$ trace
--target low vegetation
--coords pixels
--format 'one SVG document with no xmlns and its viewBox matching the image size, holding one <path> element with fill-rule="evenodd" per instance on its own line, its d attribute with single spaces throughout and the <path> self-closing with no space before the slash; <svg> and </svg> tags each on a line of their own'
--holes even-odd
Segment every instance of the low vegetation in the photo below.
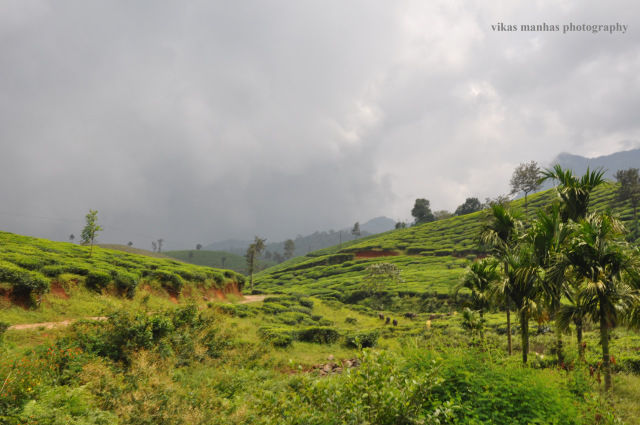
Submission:
<svg viewBox="0 0 640 425">
<path fill-rule="evenodd" d="M 138 256 L 94 247 L 91 259 L 87 248 L 0 233 L 0 280 L 5 298 L 27 293 L 32 306 L 3 305 L 0 315 L 0 423 L 12 424 L 440 424 L 639 424 L 640 356 L 637 247 L 625 239 L 622 226 L 634 217 L 630 205 L 615 195 L 615 186 L 601 184 L 571 192 L 572 179 L 565 179 L 558 189 L 527 196 L 527 208 L 521 216 L 516 212 L 522 201 L 365 238 L 291 260 L 255 275 L 255 292 L 268 294 L 255 303 L 222 303 L 206 295 L 229 284 L 241 287 L 245 279 L 235 272 L 201 267 L 167 259 Z M 76 319 L 96 313 L 95 305 L 101 304 L 103 320 L 77 320 L 68 327 L 24 330 L 8 327 L 65 305 Z M 576 336 L 576 343 L 568 344 L 567 332 Z M 61 284 L 69 300 L 57 292 Z"/>
</svg>

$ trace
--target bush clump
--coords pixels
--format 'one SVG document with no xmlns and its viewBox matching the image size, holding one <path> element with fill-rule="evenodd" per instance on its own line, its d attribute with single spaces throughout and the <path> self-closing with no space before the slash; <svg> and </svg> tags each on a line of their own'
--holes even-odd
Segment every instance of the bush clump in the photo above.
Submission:
<svg viewBox="0 0 640 425">
<path fill-rule="evenodd" d="M 324 344 L 328 344 L 336 342 L 340 336 L 339 332 L 335 329 L 330 327 L 320 326 L 314 326 L 301 329 L 296 332 L 296 339 L 300 341 L 307 342 Z"/>
<path fill-rule="evenodd" d="M 165 270 L 156 270 L 151 273 L 151 277 L 157 280 L 161 283 L 163 287 L 173 294 L 178 295 L 180 294 L 184 285 L 184 280 L 179 275 L 169 271 Z"/>
<path fill-rule="evenodd" d="M 375 347 L 377 343 L 379 336 L 379 332 L 376 330 L 373 331 L 354 333 L 345 336 L 345 346 L 352 348 L 364 348 Z"/>
<path fill-rule="evenodd" d="M 33 294 L 38 295 L 43 293 L 49 290 L 49 279 L 48 279 L 40 273 L 26 270 L 12 263 L 4 261 L 0 261 L 0 282 L 5 282 L 12 285 L 14 295 L 29 296 Z"/>
<path fill-rule="evenodd" d="M 293 337 L 293 333 L 291 330 L 278 328 L 266 327 L 261 327 L 258 331 L 261 338 L 265 341 L 276 347 L 285 348 L 291 345 L 294 339 Z"/>
<path fill-rule="evenodd" d="M 91 289 L 98 291 L 100 291 L 106 287 L 113 279 L 111 273 L 107 271 L 101 270 L 92 270 L 87 274 L 85 282 L 86 286 Z"/>
</svg>

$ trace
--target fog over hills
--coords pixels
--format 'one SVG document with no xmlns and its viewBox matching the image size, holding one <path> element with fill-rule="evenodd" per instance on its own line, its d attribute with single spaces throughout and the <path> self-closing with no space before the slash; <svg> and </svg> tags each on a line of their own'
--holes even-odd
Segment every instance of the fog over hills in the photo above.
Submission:
<svg viewBox="0 0 640 425">
<path fill-rule="evenodd" d="M 342 242 L 350 241 L 356 238 L 351 232 L 352 227 L 347 227 L 337 231 L 332 230 L 317 231 L 308 235 L 298 235 L 290 238 L 295 242 L 295 256 L 303 255 L 309 252 L 331 246 L 337 245 Z M 214 242 L 204 247 L 205 250 L 220 251 L 225 251 L 237 254 L 244 255 L 248 246 L 253 241 L 247 240 L 228 239 L 226 240 Z M 394 229 L 395 221 L 387 217 L 380 216 L 360 224 L 361 233 L 360 237 L 383 232 Z M 265 250 L 273 252 L 284 253 L 284 241 L 273 242 L 267 241 Z"/>
</svg>

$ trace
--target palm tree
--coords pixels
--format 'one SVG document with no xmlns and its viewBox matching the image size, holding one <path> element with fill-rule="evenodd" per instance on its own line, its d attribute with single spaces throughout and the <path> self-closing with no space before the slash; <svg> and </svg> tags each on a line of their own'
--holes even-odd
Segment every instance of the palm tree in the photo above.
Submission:
<svg viewBox="0 0 640 425">
<path fill-rule="evenodd" d="M 565 304 L 561 305 L 555 317 L 556 325 L 559 332 L 570 330 L 570 324 L 573 323 L 576 329 L 576 340 L 580 359 L 584 361 L 584 345 L 582 341 L 583 337 L 583 329 L 587 318 L 588 312 L 584 297 L 577 294 L 575 294 L 569 298 L 572 304 Z"/>
<path fill-rule="evenodd" d="M 526 245 L 521 245 L 507 254 L 504 259 L 505 269 L 504 268 L 505 277 L 500 284 L 496 286 L 496 292 L 504 296 L 513 302 L 519 315 L 521 328 L 522 360 L 526 364 L 528 359 L 529 343 L 529 319 L 538 308 L 537 301 L 539 297 L 541 289 L 539 284 L 541 272 L 541 268 L 536 263 L 530 246 Z"/>
<path fill-rule="evenodd" d="M 479 311 L 481 319 L 484 313 L 490 306 L 490 298 L 492 286 L 500 279 L 500 275 L 497 269 L 498 265 L 497 261 L 491 258 L 481 260 L 473 262 L 464 276 L 461 282 L 456 286 L 455 291 L 456 295 L 463 288 L 468 288 L 471 292 L 471 301 L 473 309 Z"/>
<path fill-rule="evenodd" d="M 577 222 L 580 218 L 585 218 L 587 214 L 589 205 L 591 192 L 598 186 L 605 183 L 604 177 L 604 171 L 600 169 L 591 171 L 588 167 L 585 174 L 580 178 L 574 176 L 571 170 L 564 170 L 560 165 L 556 165 L 551 169 L 545 169 L 542 173 L 542 177 L 539 182 L 551 179 L 556 180 L 560 183 L 556 189 L 562 204 L 561 214 L 564 222 L 566 222 L 570 219 Z"/>
<path fill-rule="evenodd" d="M 508 209 L 504 206 L 500 204 L 493 204 L 491 208 L 490 220 L 483 228 L 480 235 L 480 243 L 489 248 L 491 253 L 503 264 L 503 272 L 506 274 L 508 270 L 508 265 L 506 259 L 517 242 L 519 230 L 522 226 L 520 219 L 521 215 L 518 211 Z M 501 300 L 506 310 L 507 323 L 508 354 L 512 354 L 511 322 L 510 311 L 510 299 L 498 291 L 498 297 L 502 296 Z"/>
<path fill-rule="evenodd" d="M 638 268 L 633 256 L 629 255 L 622 237 L 624 228 L 621 222 L 607 213 L 590 215 L 576 226 L 576 234 L 566 254 L 566 260 L 576 280 L 581 301 L 593 321 L 599 323 L 600 341 L 602 348 L 602 362 L 605 378 L 605 390 L 611 389 L 611 372 L 609 342 L 610 331 L 631 312 L 640 300 L 640 292 L 629 283 L 628 275 L 637 276 Z"/>
<path fill-rule="evenodd" d="M 565 278 L 564 269 L 558 269 L 556 259 L 561 253 L 571 234 L 571 228 L 562 221 L 559 204 L 553 204 L 548 213 L 542 210 L 538 211 L 538 216 L 527 233 L 525 239 L 531 246 L 534 262 L 545 272 L 539 283 L 541 287 L 543 300 L 551 317 L 555 317 L 562 306 L 561 299 L 569 293 Z M 561 328 L 556 328 L 556 350 L 559 364 L 564 363 L 562 336 Z"/>
</svg>

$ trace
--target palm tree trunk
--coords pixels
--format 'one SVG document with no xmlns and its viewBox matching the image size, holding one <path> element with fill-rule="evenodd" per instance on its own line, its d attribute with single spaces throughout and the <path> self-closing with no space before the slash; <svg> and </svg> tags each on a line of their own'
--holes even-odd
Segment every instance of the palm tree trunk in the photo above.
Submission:
<svg viewBox="0 0 640 425">
<path fill-rule="evenodd" d="M 522 356 L 523 364 L 526 364 L 528 359 L 529 343 L 529 334 L 528 317 L 526 311 L 522 310 L 520 313 L 521 335 L 522 349 Z"/>
<path fill-rule="evenodd" d="M 582 342 L 583 336 L 583 331 L 582 320 L 577 320 L 576 322 L 575 320 L 576 330 L 576 337 L 577 339 L 579 356 L 581 360 L 584 360 L 584 347 Z"/>
<path fill-rule="evenodd" d="M 602 365 L 604 373 L 605 381 L 605 391 L 609 391 L 611 388 L 611 367 L 610 363 L 609 342 L 609 327 L 605 317 L 601 314 L 600 323 L 600 331 L 602 350 Z"/>
<path fill-rule="evenodd" d="M 562 367 L 564 364 L 564 360 L 563 343 L 562 334 L 559 328 L 557 326 L 556 331 L 557 338 L 556 341 L 556 349 L 558 362 L 558 366 Z"/>
<path fill-rule="evenodd" d="M 511 320 L 509 307 L 507 305 L 507 327 L 508 347 L 508 354 L 512 356 L 512 346 L 511 325 Z"/>
</svg>

